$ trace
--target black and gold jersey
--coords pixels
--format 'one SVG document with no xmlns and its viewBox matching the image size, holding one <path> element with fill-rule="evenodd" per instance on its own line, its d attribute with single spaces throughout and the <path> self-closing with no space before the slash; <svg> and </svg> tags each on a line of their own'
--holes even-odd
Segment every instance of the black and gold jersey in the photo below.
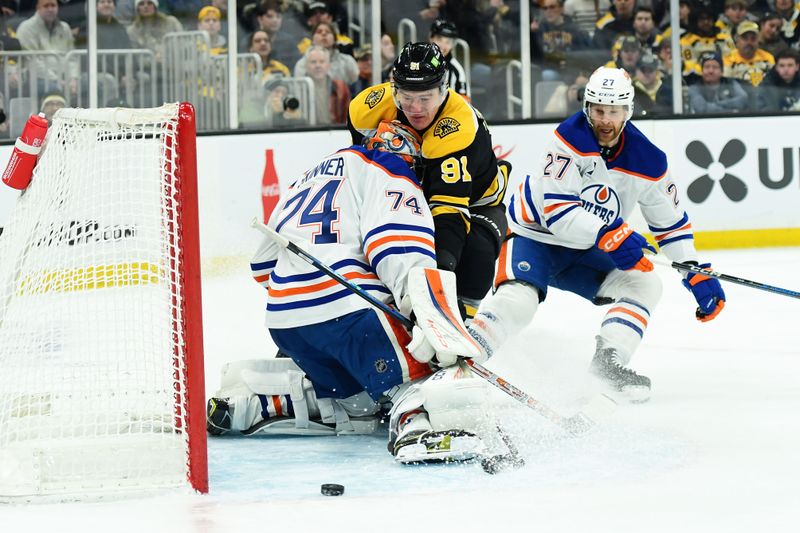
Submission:
<svg viewBox="0 0 800 533">
<path fill-rule="evenodd" d="M 508 176 L 499 171 L 488 128 L 481 114 L 451 88 L 447 95 L 430 127 L 418 132 L 422 139 L 421 149 L 422 163 L 417 171 L 422 183 L 424 193 L 433 214 L 436 231 L 436 251 L 447 250 L 457 261 L 470 229 L 470 208 L 498 205 L 503 201 Z M 397 120 L 410 126 L 404 114 L 395 105 L 390 82 L 366 88 L 351 100 L 348 116 L 348 126 L 354 144 L 360 144 L 364 138 L 372 135 L 382 120 Z"/>
</svg>

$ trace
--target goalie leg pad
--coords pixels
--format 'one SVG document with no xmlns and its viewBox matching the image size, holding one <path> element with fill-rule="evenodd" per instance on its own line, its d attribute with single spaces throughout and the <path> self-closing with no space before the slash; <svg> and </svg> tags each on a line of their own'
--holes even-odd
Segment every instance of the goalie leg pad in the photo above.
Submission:
<svg viewBox="0 0 800 533">
<path fill-rule="evenodd" d="M 486 447 L 481 438 L 489 433 L 491 422 L 486 415 L 485 409 L 488 401 L 488 385 L 484 380 L 475 378 L 458 367 L 448 367 L 439 371 L 423 382 L 411 385 L 396 401 L 390 413 L 390 448 L 397 461 L 405 463 L 422 462 L 460 461 L 472 458 L 483 453 Z"/>
<path fill-rule="evenodd" d="M 603 319 L 599 336 L 605 346 L 615 348 L 621 363 L 627 365 L 638 347 L 649 324 L 651 313 L 661 298 L 662 292 L 661 280 L 657 275 L 634 270 L 626 271 L 615 270 L 610 272 L 598 290 L 598 297 L 610 299 L 614 301 Z"/>
<path fill-rule="evenodd" d="M 437 431 L 457 429 L 479 433 L 483 431 L 491 421 L 486 417 L 486 407 L 489 393 L 488 384 L 483 380 L 463 371 L 459 366 L 452 366 L 440 370 L 422 382 L 409 386 L 395 402 L 390 412 L 390 430 L 395 436 L 401 433 L 405 414 L 418 410 L 426 413 L 432 430 Z"/>
<path fill-rule="evenodd" d="M 394 404 L 390 412 L 390 429 L 397 434 L 401 418 L 404 414 L 417 409 L 422 409 L 428 414 L 432 430 L 463 429 L 473 431 L 479 431 L 485 428 L 486 417 L 485 408 L 488 402 L 488 384 L 483 380 L 463 371 L 458 365 L 441 369 L 421 383 L 410 385 Z"/>
<path fill-rule="evenodd" d="M 378 427 L 380 406 L 365 393 L 338 400 L 317 398 L 312 384 L 300 369 L 290 358 L 238 361 L 226 364 L 222 371 L 222 387 L 214 397 L 226 399 L 231 417 L 231 430 L 237 430 L 246 435 L 265 434 L 298 435 L 331 435 L 341 433 L 373 433 Z"/>
</svg>

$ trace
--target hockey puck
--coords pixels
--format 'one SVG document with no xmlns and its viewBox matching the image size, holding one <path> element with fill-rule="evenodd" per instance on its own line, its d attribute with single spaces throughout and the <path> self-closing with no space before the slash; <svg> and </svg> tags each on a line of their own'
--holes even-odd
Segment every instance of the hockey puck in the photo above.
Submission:
<svg viewBox="0 0 800 533">
<path fill-rule="evenodd" d="M 321 485 L 321 494 L 328 496 L 338 496 L 344 494 L 344 486 L 339 484 L 327 483 Z"/>
</svg>

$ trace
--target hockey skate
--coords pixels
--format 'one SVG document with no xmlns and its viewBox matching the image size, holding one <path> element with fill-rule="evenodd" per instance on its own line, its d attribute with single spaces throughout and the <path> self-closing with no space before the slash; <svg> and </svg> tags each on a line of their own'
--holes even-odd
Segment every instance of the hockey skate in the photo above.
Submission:
<svg viewBox="0 0 800 533">
<path fill-rule="evenodd" d="M 598 347 L 590 367 L 590 371 L 609 391 L 613 397 L 623 398 L 632 403 L 642 403 L 648 401 L 650 397 L 651 381 L 648 377 L 640 375 L 621 363 L 616 348 L 603 347 L 598 340 Z"/>
</svg>

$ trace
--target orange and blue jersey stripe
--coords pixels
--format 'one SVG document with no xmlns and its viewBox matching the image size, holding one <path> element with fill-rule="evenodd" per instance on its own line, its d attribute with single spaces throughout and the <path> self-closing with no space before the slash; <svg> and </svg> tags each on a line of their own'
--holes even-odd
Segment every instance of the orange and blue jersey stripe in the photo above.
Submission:
<svg viewBox="0 0 800 533">
<path fill-rule="evenodd" d="M 517 192 L 512 195 L 508 210 L 509 216 L 514 223 L 524 226 L 542 226 L 541 218 L 533 203 L 529 179 L 526 179 L 519 187 Z"/>
<path fill-rule="evenodd" d="M 652 226 L 648 226 L 660 248 L 661 247 L 680 240 L 693 239 L 693 230 L 687 214 L 684 212 L 683 216 L 678 222 L 666 228 L 660 228 Z"/>
<path fill-rule="evenodd" d="M 434 231 L 430 226 L 390 223 L 373 228 L 364 237 L 363 250 L 370 263 L 372 269 L 376 270 L 379 263 L 384 259 L 392 255 L 405 255 L 411 253 L 417 253 L 428 257 L 436 261 L 434 238 Z"/>
<path fill-rule="evenodd" d="M 261 285 L 266 288 L 268 287 L 269 278 L 277 263 L 277 260 L 270 260 L 268 261 L 254 263 L 250 263 L 251 272 L 255 280 Z"/>
<path fill-rule="evenodd" d="M 582 206 L 582 202 L 579 196 L 573 195 L 546 193 L 544 196 L 544 214 L 547 225 L 550 226 L 559 220 L 568 213 L 573 210 Z"/>
<path fill-rule="evenodd" d="M 281 311 L 306 308 L 319 306 L 351 296 L 356 297 L 351 290 L 344 288 L 336 281 L 328 278 L 324 272 L 318 271 L 286 276 L 280 276 L 274 272 L 270 275 L 268 311 Z M 391 295 L 391 291 L 383 285 L 369 265 L 353 259 L 346 259 L 332 264 L 331 268 L 347 279 L 357 283 L 362 290 Z"/>
</svg>

